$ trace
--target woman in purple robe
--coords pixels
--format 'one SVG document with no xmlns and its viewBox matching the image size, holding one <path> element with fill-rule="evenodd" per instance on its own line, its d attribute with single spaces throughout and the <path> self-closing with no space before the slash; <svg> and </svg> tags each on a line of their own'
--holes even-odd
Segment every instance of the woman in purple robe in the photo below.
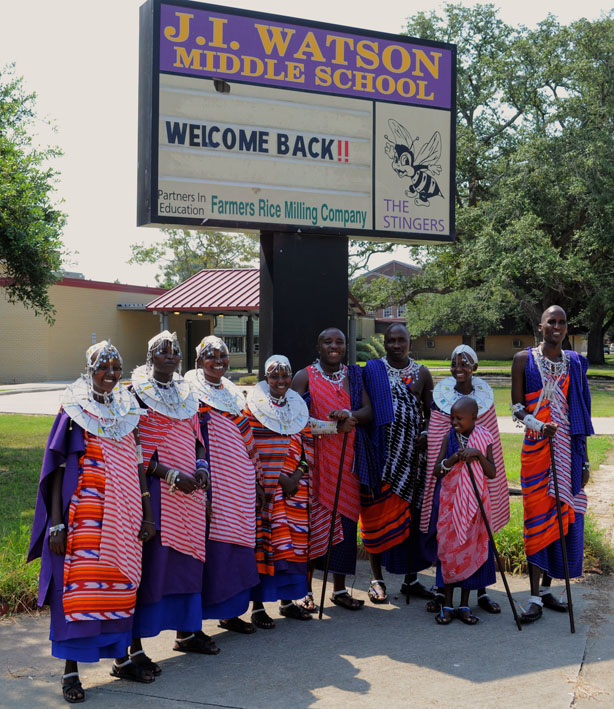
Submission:
<svg viewBox="0 0 614 709">
<path fill-rule="evenodd" d="M 141 682 L 152 682 L 152 673 L 132 664 L 126 655 L 130 642 L 137 590 L 141 579 L 142 543 L 156 536 L 151 507 L 135 435 L 140 413 L 137 401 L 119 382 L 123 368 L 118 350 L 106 340 L 89 348 L 86 354 L 86 373 L 66 389 L 60 410 L 51 430 L 43 462 L 28 560 L 41 557 L 38 605 L 49 604 L 51 613 L 50 635 L 52 655 L 65 660 L 62 688 L 65 700 L 70 703 L 82 702 L 86 697 L 78 675 L 78 662 L 95 662 L 104 657 L 121 658 L 113 663 L 111 675 Z"/>
</svg>

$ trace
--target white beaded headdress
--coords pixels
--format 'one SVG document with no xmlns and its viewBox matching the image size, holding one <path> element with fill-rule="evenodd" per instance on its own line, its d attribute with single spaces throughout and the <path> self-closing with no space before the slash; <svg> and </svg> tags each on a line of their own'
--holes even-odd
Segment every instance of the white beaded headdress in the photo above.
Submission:
<svg viewBox="0 0 614 709">
<path fill-rule="evenodd" d="M 108 340 L 104 340 L 89 347 L 86 352 L 86 371 L 90 375 L 96 371 L 105 360 L 108 361 L 116 357 L 120 362 L 120 364 L 123 368 L 123 362 L 120 354 L 117 348 Z"/>
<path fill-rule="evenodd" d="M 465 355 L 467 359 L 471 359 L 473 365 L 478 363 L 478 357 L 475 351 L 469 345 L 461 344 L 454 349 L 451 356 L 451 361 L 453 361 L 457 355 Z"/>
<path fill-rule="evenodd" d="M 156 347 L 166 342 L 170 342 L 173 348 L 174 353 L 178 355 L 181 359 L 182 355 L 176 331 L 172 333 L 166 329 L 153 337 L 148 342 L 148 347 L 146 363 L 148 369 L 151 369 L 153 364 L 153 355 Z"/>
<path fill-rule="evenodd" d="M 196 355 L 197 361 L 204 354 L 208 354 L 218 349 L 222 354 L 228 354 L 228 349 L 223 340 L 216 336 L 211 335 L 203 338 L 196 348 Z"/>
<path fill-rule="evenodd" d="M 287 357 L 283 355 L 273 355 L 266 360 L 264 367 L 265 376 L 271 373 L 277 369 L 282 369 L 287 371 L 291 375 L 292 371 L 291 365 Z"/>
</svg>

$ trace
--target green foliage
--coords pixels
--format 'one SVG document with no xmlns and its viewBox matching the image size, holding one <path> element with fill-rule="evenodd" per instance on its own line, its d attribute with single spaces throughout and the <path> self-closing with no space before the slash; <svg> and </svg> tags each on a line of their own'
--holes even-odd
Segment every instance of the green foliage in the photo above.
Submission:
<svg viewBox="0 0 614 709">
<path fill-rule="evenodd" d="M 25 93 L 22 78 L 16 76 L 13 65 L 0 70 L 0 260 L 2 264 L 2 275 L 11 280 L 4 286 L 9 302 L 21 302 L 52 323 L 54 310 L 48 296 L 48 287 L 58 280 L 57 275 L 60 269 L 63 250 L 60 237 L 66 216 L 51 203 L 57 173 L 46 164 L 61 153 L 55 148 L 38 149 L 34 144 L 32 133 L 36 119 L 35 106 L 35 95 Z"/>
<path fill-rule="evenodd" d="M 258 381 L 258 377 L 255 375 L 247 375 L 239 378 L 238 385 L 243 386 L 251 386 L 256 385 Z"/>
<path fill-rule="evenodd" d="M 173 287 L 203 269 L 228 268 L 244 268 L 253 267 L 258 257 L 259 249 L 258 237 L 253 235 L 218 232 L 203 232 L 173 229 L 163 230 L 166 236 L 161 242 L 152 245 L 151 242 L 131 244 L 132 254 L 129 264 L 159 264 L 159 273 L 155 276 L 160 287 Z"/>
<path fill-rule="evenodd" d="M 380 358 L 385 356 L 386 352 L 384 345 L 384 335 L 380 333 L 377 333 L 369 337 L 368 342 L 374 349 Z"/>
<path fill-rule="evenodd" d="M 367 341 L 359 341 L 356 345 L 356 354 L 357 360 L 361 361 L 365 361 L 379 358 L 378 357 L 378 353 L 374 346 Z"/>
<path fill-rule="evenodd" d="M 370 309 L 392 302 L 408 302 L 408 322 L 413 333 L 458 332 L 483 335 L 505 326 L 534 331 L 544 308 L 556 302 L 565 308 L 571 325 L 588 332 L 590 362 L 603 363 L 602 337 L 614 322 L 614 284 L 610 260 L 614 246 L 614 12 L 594 21 L 580 20 L 564 27 L 550 15 L 534 29 L 506 26 L 492 4 L 469 8 L 448 4 L 441 14 L 419 12 L 408 21 L 408 34 L 458 44 L 457 129 L 457 242 L 451 245 L 412 248 L 412 259 L 422 267 L 422 273 L 411 279 L 379 279 L 367 287 L 359 283 L 356 295 Z"/>
</svg>

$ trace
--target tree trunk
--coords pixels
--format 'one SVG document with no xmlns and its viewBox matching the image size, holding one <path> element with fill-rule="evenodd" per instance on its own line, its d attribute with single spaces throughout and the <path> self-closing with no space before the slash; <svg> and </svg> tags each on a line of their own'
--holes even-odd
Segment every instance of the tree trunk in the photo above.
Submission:
<svg viewBox="0 0 614 709">
<path fill-rule="evenodd" d="M 603 347 L 603 327 L 595 327 L 588 332 L 588 347 L 587 356 L 590 364 L 598 365 L 602 365 L 605 363 Z"/>
</svg>

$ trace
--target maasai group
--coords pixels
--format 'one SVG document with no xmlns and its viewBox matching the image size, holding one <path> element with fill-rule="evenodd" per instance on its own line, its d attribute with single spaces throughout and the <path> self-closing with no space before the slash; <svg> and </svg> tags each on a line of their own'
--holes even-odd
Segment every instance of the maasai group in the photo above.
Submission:
<svg viewBox="0 0 614 709">
<path fill-rule="evenodd" d="M 381 567 L 404 576 L 400 593 L 424 598 L 439 625 L 479 622 L 469 606 L 470 590 L 477 589 L 477 605 L 489 614 L 502 611 L 486 591 L 495 581 L 494 555 L 478 500 L 494 533 L 509 521 L 509 498 L 492 388 L 475 374 L 479 360 L 471 346 L 459 345 L 451 355 L 451 375 L 434 385 L 429 369 L 410 358 L 408 329 L 396 323 L 385 334 L 386 357 L 359 365 L 345 366 L 346 344 L 342 331 L 326 328 L 317 339 L 318 360 L 293 376 L 289 359 L 275 354 L 264 363 L 265 377 L 246 398 L 227 377 L 229 354 L 223 340 L 209 335 L 197 346 L 197 368 L 180 377 L 181 352 L 175 333 L 163 332 L 149 340 L 144 365 L 133 371 L 129 387 L 121 384 L 122 356 L 109 341 L 92 345 L 85 354 L 86 373 L 67 388 L 48 441 L 42 468 L 29 558 L 42 557 L 38 603 L 50 605 L 52 655 L 66 661 L 61 685 L 66 702 L 85 700 L 77 663 L 114 657 L 110 675 L 147 684 L 161 674 L 161 667 L 146 655 L 141 641 L 168 628 L 176 632 L 173 651 L 215 655 L 221 650 L 202 630 L 203 619 L 216 619 L 222 629 L 247 634 L 276 627 L 263 603 L 279 601 L 279 615 L 305 622 L 317 608 L 311 589 L 312 570 L 323 567 L 332 534 L 330 566 L 335 581 L 330 601 L 353 612 L 365 604 L 347 591 L 344 577 L 356 573 L 357 524 L 371 564 L 370 602 L 385 603 L 388 597 Z M 551 578 L 564 578 L 550 457 L 551 440 L 559 482 L 565 544 L 572 578 L 582 574 L 583 530 L 588 472 L 586 436 L 592 434 L 586 358 L 561 348 L 566 334 L 566 315 L 554 305 L 541 316 L 542 344 L 516 354 L 512 370 L 512 412 L 526 430 L 521 457 L 525 546 L 530 569 L 531 599 L 520 620 L 533 623 L 546 608 L 566 612 L 568 607 L 550 592 Z M 416 574 L 436 563 L 436 583 L 432 591 L 422 585 Z M 333 510 L 338 476 L 341 484 L 336 515 Z M 454 606 L 453 593 L 460 586 L 460 605 Z M 251 622 L 240 619 L 252 603 Z"/>
</svg>

